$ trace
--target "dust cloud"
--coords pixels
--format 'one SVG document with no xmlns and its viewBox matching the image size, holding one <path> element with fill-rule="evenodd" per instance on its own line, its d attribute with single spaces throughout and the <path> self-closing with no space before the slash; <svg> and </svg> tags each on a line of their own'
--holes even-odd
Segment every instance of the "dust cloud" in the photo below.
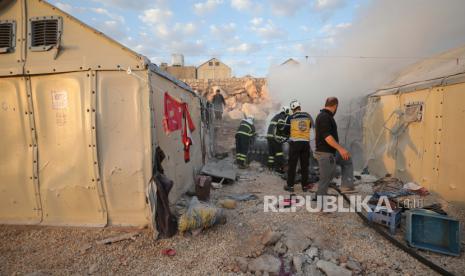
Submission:
<svg viewBox="0 0 465 276">
<path fill-rule="evenodd" d="M 287 104 L 291 99 L 298 99 L 302 104 L 303 109 L 315 117 L 324 104 L 324 100 L 329 96 L 337 96 L 340 100 L 340 110 L 336 118 L 347 112 L 350 101 L 372 92 L 391 81 L 401 69 L 424 58 L 465 44 L 465 0 L 413 0 L 399 1 L 386 0 L 384 1 L 372 1 L 364 7 L 360 7 L 351 27 L 347 28 L 336 36 L 333 43 L 323 40 L 320 44 L 311 43 L 307 45 L 309 60 L 298 60 L 302 63 L 297 67 L 289 66 L 272 66 L 269 71 L 268 80 L 270 94 L 273 99 L 283 104 Z"/>
</svg>

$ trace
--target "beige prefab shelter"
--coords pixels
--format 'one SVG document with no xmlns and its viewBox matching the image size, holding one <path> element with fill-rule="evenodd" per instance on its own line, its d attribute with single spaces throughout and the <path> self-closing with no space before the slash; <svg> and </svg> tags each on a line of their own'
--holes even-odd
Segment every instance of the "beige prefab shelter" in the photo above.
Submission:
<svg viewBox="0 0 465 276">
<path fill-rule="evenodd" d="M 121 45 L 46 2 L 37 0 L 2 1 L 0 17 L 0 49 L 0 223 L 58 225 L 102 226 L 109 225 L 144 225 L 150 223 L 152 215 L 146 197 L 153 169 L 155 149 L 158 145 L 167 155 L 163 165 L 166 175 L 175 182 L 169 199 L 173 202 L 193 184 L 193 175 L 202 167 L 205 154 L 202 131 L 201 110 L 202 100 L 192 92 L 188 86 L 164 73 L 142 56 Z M 188 109 L 196 127 L 192 134 L 193 145 L 190 150 L 191 160 L 185 163 L 180 131 L 166 133 L 163 128 L 164 108 L 164 93 L 188 105 Z"/>
<path fill-rule="evenodd" d="M 448 201 L 465 204 L 465 145 L 464 141 L 465 131 L 465 47 L 461 47 L 418 63 L 401 73 L 398 78 L 386 87 L 369 96 L 363 127 L 364 148 L 370 171 L 381 177 L 388 173 L 405 181 L 413 181 L 440 195 Z"/>
</svg>

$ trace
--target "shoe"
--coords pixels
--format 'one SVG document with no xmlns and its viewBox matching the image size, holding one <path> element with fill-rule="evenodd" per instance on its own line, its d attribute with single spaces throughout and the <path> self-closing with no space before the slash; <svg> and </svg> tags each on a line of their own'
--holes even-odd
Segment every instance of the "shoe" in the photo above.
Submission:
<svg viewBox="0 0 465 276">
<path fill-rule="evenodd" d="M 310 190 L 313 190 L 314 186 L 314 184 L 310 183 L 309 184 L 303 185 L 302 188 L 303 192 L 306 192 Z"/>
<path fill-rule="evenodd" d="M 343 194 L 352 194 L 357 192 L 354 188 L 342 187 L 341 186 L 340 191 Z"/>
<path fill-rule="evenodd" d="M 292 187 L 285 185 L 284 188 L 285 191 L 294 192 L 294 187 Z"/>
</svg>

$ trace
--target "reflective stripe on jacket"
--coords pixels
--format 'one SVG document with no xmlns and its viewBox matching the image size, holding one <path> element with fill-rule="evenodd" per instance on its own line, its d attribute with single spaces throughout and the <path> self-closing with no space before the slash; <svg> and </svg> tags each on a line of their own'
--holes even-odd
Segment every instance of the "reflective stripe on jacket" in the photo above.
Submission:
<svg viewBox="0 0 465 276">
<path fill-rule="evenodd" d="M 236 135 L 239 134 L 251 137 L 255 135 L 255 128 L 253 124 L 251 124 L 245 120 L 242 120 L 238 129 L 236 133 Z"/>
</svg>

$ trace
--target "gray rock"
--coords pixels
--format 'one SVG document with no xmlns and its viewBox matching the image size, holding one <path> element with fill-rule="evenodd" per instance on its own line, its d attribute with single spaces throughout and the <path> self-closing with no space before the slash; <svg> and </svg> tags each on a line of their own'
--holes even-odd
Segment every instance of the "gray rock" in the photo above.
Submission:
<svg viewBox="0 0 465 276">
<path fill-rule="evenodd" d="M 338 255 L 336 252 L 328 250 L 326 250 L 326 249 L 322 251 L 321 258 L 322 260 L 329 261 L 335 263 L 337 263 Z"/>
<path fill-rule="evenodd" d="M 245 273 L 246 271 L 247 273 L 248 266 L 248 262 L 247 258 L 241 257 L 236 257 L 235 260 L 241 271 Z"/>
<path fill-rule="evenodd" d="M 265 254 L 249 262 L 248 266 L 248 270 L 254 272 L 261 272 L 278 273 L 280 268 L 281 263 L 280 259 L 277 258 L 271 255 Z"/>
<path fill-rule="evenodd" d="M 307 237 L 300 233 L 288 233 L 290 234 L 286 234 L 286 239 L 285 237 L 284 242 L 287 247 L 289 252 L 294 254 L 295 253 L 301 253 L 307 248 L 311 245 L 311 241 Z"/>
<path fill-rule="evenodd" d="M 345 268 L 339 266 L 331 262 L 321 260 L 316 263 L 316 266 L 328 276 L 351 276 L 352 272 L 349 270 Z"/>
<path fill-rule="evenodd" d="M 362 269 L 361 265 L 357 262 L 353 260 L 349 259 L 346 265 L 347 268 L 355 272 L 355 273 L 359 273 L 363 270 Z"/>
<path fill-rule="evenodd" d="M 281 233 L 276 232 L 269 230 L 262 235 L 261 240 L 262 244 L 266 246 L 273 245 L 281 238 Z"/>
<path fill-rule="evenodd" d="M 302 256 L 298 255 L 296 256 L 294 256 L 293 259 L 292 258 L 294 268 L 297 274 L 302 274 L 302 268 L 303 260 Z"/>
<path fill-rule="evenodd" d="M 283 242 L 279 241 L 275 244 L 274 248 L 274 252 L 279 255 L 283 255 L 286 254 L 286 253 L 288 249 L 287 247 Z"/>
<path fill-rule="evenodd" d="M 313 247 L 313 246 L 311 247 L 305 251 L 305 253 L 310 260 L 312 260 L 316 257 L 318 257 L 319 249 L 317 247 Z"/>
<path fill-rule="evenodd" d="M 305 265 L 304 268 L 304 275 L 311 276 L 324 276 L 324 274 L 317 268 L 316 264 L 312 264 L 310 265 Z"/>
</svg>

